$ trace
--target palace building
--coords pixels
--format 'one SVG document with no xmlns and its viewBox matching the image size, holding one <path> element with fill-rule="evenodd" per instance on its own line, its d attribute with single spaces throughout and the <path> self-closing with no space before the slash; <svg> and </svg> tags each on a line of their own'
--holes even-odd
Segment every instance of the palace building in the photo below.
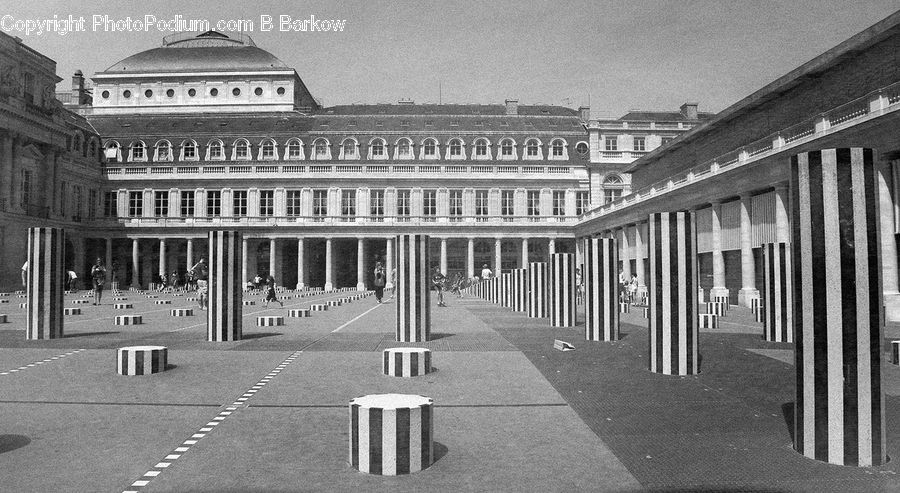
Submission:
<svg viewBox="0 0 900 493">
<path fill-rule="evenodd" d="M 432 263 L 448 275 L 475 276 L 486 263 L 492 270 L 515 268 L 528 261 L 544 260 L 549 251 L 576 251 L 572 228 L 585 211 L 628 192 L 630 179 L 622 171 L 637 157 L 702 121 L 695 112 L 633 112 L 618 120 L 592 121 L 589 108 L 520 104 L 512 98 L 500 104 L 419 104 L 408 102 L 321 107 L 296 72 L 272 54 L 256 46 L 249 36 L 212 32 L 170 35 L 161 46 L 130 56 L 93 75 L 90 91 L 79 72 L 73 78 L 72 92 L 57 95 L 67 108 L 66 117 L 85 126 L 70 125 L 67 148 L 90 160 L 91 177 L 59 177 L 58 197 L 44 205 L 48 217 L 69 229 L 70 267 L 84 277 L 95 255 L 104 254 L 120 285 L 147 285 L 161 273 L 182 275 L 204 253 L 207 230 L 228 228 L 243 231 L 246 243 L 243 273 L 247 279 L 273 272 L 279 285 L 363 288 L 377 261 L 392 263 L 393 236 L 410 230 L 431 235 Z M 11 210 L 21 230 L 35 218 L 26 211 Z M 15 273 L 21 264 L 14 254 L 5 260 L 7 273 Z M 622 143 L 611 148 L 610 138 Z"/>
</svg>

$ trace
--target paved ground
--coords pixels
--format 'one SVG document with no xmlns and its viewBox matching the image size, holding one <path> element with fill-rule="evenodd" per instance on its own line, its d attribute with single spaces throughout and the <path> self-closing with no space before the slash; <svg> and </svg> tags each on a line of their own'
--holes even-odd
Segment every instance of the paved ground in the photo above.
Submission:
<svg viewBox="0 0 900 493">
<path fill-rule="evenodd" d="M 702 373 L 694 377 L 667 377 L 646 371 L 646 328 L 638 310 L 623 316 L 623 339 L 616 343 L 585 343 L 582 328 L 551 329 L 545 323 L 477 299 L 449 300 L 450 308 L 433 308 L 434 339 L 424 345 L 434 350 L 435 373 L 409 380 L 381 375 L 381 349 L 394 346 L 392 303 L 377 305 L 371 297 L 313 314 L 312 318 L 287 318 L 287 308 L 308 306 L 311 301 L 344 297 L 342 292 L 285 300 L 286 307 L 245 306 L 244 340 L 226 343 L 207 343 L 203 311 L 182 319 L 169 316 L 171 308 L 191 306 L 184 296 L 159 295 L 173 305 L 157 305 L 143 294 L 125 293 L 146 322 L 137 326 L 114 326 L 111 296 L 101 307 L 71 304 L 80 294 L 67 296 L 67 306 L 82 306 L 84 315 L 67 317 L 64 339 L 25 342 L 22 300 L 11 294 L 0 308 L 10 319 L 0 328 L 0 492 L 51 491 L 119 492 L 124 491 L 419 491 L 424 489 L 494 491 L 900 491 L 897 461 L 867 469 L 832 466 L 805 459 L 791 450 L 789 421 L 794 393 L 791 345 L 766 343 L 746 310 L 732 309 L 719 330 L 704 330 L 701 335 Z M 364 475 L 347 466 L 348 400 L 361 395 L 388 392 L 416 393 L 435 398 L 435 462 L 430 469 L 409 476 L 390 478 Z M 115 373 L 115 348 L 135 344 L 161 344 L 169 347 L 169 371 L 149 376 L 127 377 Z M 889 455 L 900 456 L 897 431 L 900 367 L 884 365 Z M 284 314 L 286 326 L 256 327 L 256 315 Z M 571 342 L 577 350 L 562 352 L 551 349 L 554 338 Z"/>
</svg>

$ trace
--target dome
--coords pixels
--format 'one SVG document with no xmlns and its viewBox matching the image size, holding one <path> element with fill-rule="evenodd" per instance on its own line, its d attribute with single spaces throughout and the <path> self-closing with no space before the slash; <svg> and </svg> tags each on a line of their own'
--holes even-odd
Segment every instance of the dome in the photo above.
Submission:
<svg viewBox="0 0 900 493">
<path fill-rule="evenodd" d="M 103 73 L 136 73 L 159 72 L 170 73 L 174 72 L 223 71 L 266 71 L 290 69 L 286 64 L 272 54 L 255 46 L 252 40 L 246 35 L 227 35 L 214 31 L 208 31 L 200 34 L 182 33 L 165 38 L 162 47 L 150 49 L 125 58 L 106 69 Z"/>
</svg>

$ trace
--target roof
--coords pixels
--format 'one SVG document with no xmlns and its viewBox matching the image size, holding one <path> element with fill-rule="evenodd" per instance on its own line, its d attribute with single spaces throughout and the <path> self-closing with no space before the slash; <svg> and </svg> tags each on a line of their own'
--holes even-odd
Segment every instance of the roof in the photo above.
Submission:
<svg viewBox="0 0 900 493">
<path fill-rule="evenodd" d="M 506 115 L 506 105 L 496 104 L 360 104 L 340 105 L 321 109 L 320 114 L 349 115 L 459 115 Z M 559 106 L 543 105 L 517 105 L 517 111 L 518 116 L 540 116 L 579 117 L 578 111 L 573 109 Z M 508 115 L 514 119 L 517 115 Z"/>
<path fill-rule="evenodd" d="M 620 117 L 619 120 L 636 121 L 683 121 L 687 122 L 706 121 L 712 119 L 716 113 L 702 112 L 698 112 L 698 119 L 691 119 L 687 117 L 682 113 L 677 111 L 647 111 L 633 110 Z"/>
</svg>

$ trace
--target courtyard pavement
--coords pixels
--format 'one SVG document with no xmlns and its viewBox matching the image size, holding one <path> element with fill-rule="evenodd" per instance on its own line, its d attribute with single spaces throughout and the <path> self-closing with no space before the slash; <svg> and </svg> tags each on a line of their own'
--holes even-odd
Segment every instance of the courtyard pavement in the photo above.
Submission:
<svg viewBox="0 0 900 493">
<path fill-rule="evenodd" d="M 701 330 L 701 375 L 686 377 L 662 376 L 647 371 L 647 331 L 639 309 L 622 316 L 622 340 L 612 343 L 584 342 L 583 327 L 549 328 L 546 319 L 533 319 L 479 299 L 447 297 L 448 308 L 432 307 L 433 340 L 421 345 L 394 342 L 394 300 L 378 305 L 371 296 L 302 318 L 289 318 L 286 310 L 346 296 L 350 293 L 324 293 L 263 308 L 259 295 L 248 296 L 257 305 L 244 307 L 244 340 L 214 344 L 206 341 L 205 313 L 195 308 L 194 317 L 171 317 L 170 309 L 195 305 L 182 296 L 159 294 L 159 299 L 124 291 L 133 310 L 114 310 L 110 292 L 101 306 L 73 304 L 89 292 L 67 295 L 66 306 L 82 307 L 83 315 L 66 316 L 65 338 L 47 341 L 25 341 L 23 299 L 10 294 L 0 309 L 10 320 L 0 328 L 0 491 L 143 492 L 437 491 L 680 491 L 849 492 L 900 491 L 897 460 L 875 469 L 832 466 L 807 459 L 792 451 L 790 435 L 794 381 L 791 344 L 766 343 L 748 310 L 732 307 L 718 330 Z M 384 477 L 361 474 L 348 465 L 348 400 L 373 393 L 414 393 L 434 398 L 435 464 L 410 476 Z M 154 344 L 169 348 L 169 370 L 149 376 L 122 376 L 115 373 L 116 347 Z M 408 379 L 385 376 L 381 370 L 383 348 L 407 345 L 430 347 L 436 372 Z M 889 456 L 899 457 L 897 432 L 900 367 L 884 364 Z M 257 315 L 284 315 L 285 326 L 256 327 Z M 114 315 L 143 314 L 143 325 L 115 326 Z M 563 353 L 553 349 L 554 338 L 570 342 L 577 349 Z M 156 305 L 158 299 L 171 300 L 171 305 Z"/>
</svg>

